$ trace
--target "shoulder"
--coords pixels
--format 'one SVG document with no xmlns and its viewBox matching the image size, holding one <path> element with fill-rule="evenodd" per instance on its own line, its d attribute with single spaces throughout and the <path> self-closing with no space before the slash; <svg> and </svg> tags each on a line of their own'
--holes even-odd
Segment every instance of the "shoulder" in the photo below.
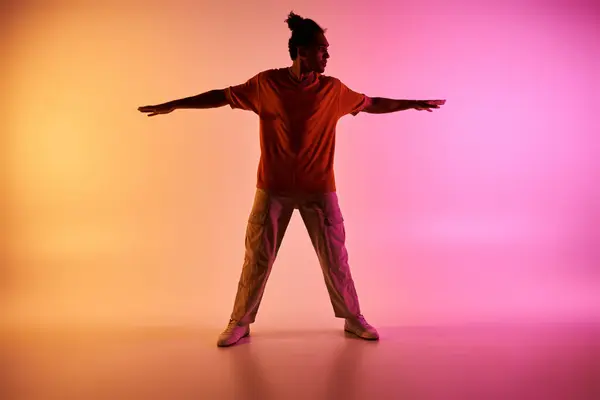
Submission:
<svg viewBox="0 0 600 400">
<path fill-rule="evenodd" d="M 343 84 L 340 79 L 336 78 L 336 77 L 324 75 L 320 74 L 318 78 L 322 86 L 329 87 L 332 89 L 338 90 Z"/>
<path fill-rule="evenodd" d="M 320 73 L 318 78 L 321 82 L 326 83 L 333 84 L 337 84 L 341 83 L 340 79 L 339 79 L 335 77 L 321 74 Z"/>
</svg>

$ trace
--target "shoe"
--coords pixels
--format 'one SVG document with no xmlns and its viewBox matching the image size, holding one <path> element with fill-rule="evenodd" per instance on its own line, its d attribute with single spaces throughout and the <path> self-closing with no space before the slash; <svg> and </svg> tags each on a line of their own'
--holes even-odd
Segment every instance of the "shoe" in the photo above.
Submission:
<svg viewBox="0 0 600 400">
<path fill-rule="evenodd" d="M 379 340 L 379 335 L 376 329 L 368 323 L 362 315 L 358 315 L 356 318 L 346 319 L 345 323 L 344 330 L 366 340 Z"/>
<path fill-rule="evenodd" d="M 217 346 L 221 347 L 225 347 L 233 345 L 237 343 L 241 339 L 249 335 L 250 332 L 249 325 L 238 325 L 238 321 L 231 319 L 226 329 L 220 334 L 217 342 Z"/>
</svg>

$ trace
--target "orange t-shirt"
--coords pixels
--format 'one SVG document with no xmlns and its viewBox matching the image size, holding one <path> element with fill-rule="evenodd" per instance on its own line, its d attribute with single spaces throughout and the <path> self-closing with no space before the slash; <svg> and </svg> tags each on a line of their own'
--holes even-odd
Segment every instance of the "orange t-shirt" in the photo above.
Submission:
<svg viewBox="0 0 600 400">
<path fill-rule="evenodd" d="M 260 145 L 261 153 L 257 175 L 257 188 L 280 194 L 309 194 L 333 192 L 336 190 L 334 171 L 335 131 L 338 120 L 346 114 L 356 115 L 370 103 L 370 99 L 366 96 L 351 90 L 338 79 L 316 73 L 316 79 L 312 83 L 304 84 L 295 79 L 288 68 L 280 68 L 261 72 L 242 84 L 225 89 L 229 105 L 234 108 L 252 111 L 260 117 Z"/>
</svg>

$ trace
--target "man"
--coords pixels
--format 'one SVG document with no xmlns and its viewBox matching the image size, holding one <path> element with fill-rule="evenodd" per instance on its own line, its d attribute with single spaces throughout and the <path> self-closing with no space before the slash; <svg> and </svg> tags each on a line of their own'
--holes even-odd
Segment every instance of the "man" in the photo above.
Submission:
<svg viewBox="0 0 600 400">
<path fill-rule="evenodd" d="M 242 84 L 224 89 L 208 91 L 199 95 L 139 109 L 150 116 L 168 113 L 176 109 L 195 108 L 203 109 L 226 106 L 252 111 L 259 116 L 261 155 L 258 168 L 256 194 L 247 225 L 245 243 L 245 259 L 229 324 L 217 341 L 217 346 L 231 346 L 250 333 L 249 325 L 254 322 L 270 272 L 294 209 L 298 209 L 319 259 L 335 316 L 345 319 L 345 330 L 367 340 L 379 340 L 379 334 L 362 316 L 356 291 L 348 263 L 343 218 L 338 202 L 333 169 L 336 124 L 342 116 L 362 112 L 378 114 L 413 109 L 430 111 L 444 104 L 445 100 L 398 100 L 366 96 L 351 90 L 338 79 L 323 75 L 329 57 L 327 40 L 321 27 L 312 20 L 303 18 L 291 12 L 286 21 L 292 33 L 288 44 L 292 67 L 263 71 Z"/>
</svg>

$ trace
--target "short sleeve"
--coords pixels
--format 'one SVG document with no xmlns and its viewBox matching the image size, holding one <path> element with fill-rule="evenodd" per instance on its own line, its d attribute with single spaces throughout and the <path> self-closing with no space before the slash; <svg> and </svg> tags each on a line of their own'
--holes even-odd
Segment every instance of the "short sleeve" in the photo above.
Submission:
<svg viewBox="0 0 600 400">
<path fill-rule="evenodd" d="M 246 82 L 235 86 L 231 86 L 225 89 L 225 92 L 228 103 L 232 109 L 240 109 L 254 112 L 258 114 L 259 110 L 259 82 L 260 74 L 257 74 Z"/>
<path fill-rule="evenodd" d="M 339 93 L 339 116 L 341 117 L 348 114 L 355 116 L 364 109 L 371 104 L 371 99 L 367 96 L 361 93 L 357 93 L 349 88 L 343 83 L 340 80 L 339 85 L 340 86 Z"/>
</svg>

